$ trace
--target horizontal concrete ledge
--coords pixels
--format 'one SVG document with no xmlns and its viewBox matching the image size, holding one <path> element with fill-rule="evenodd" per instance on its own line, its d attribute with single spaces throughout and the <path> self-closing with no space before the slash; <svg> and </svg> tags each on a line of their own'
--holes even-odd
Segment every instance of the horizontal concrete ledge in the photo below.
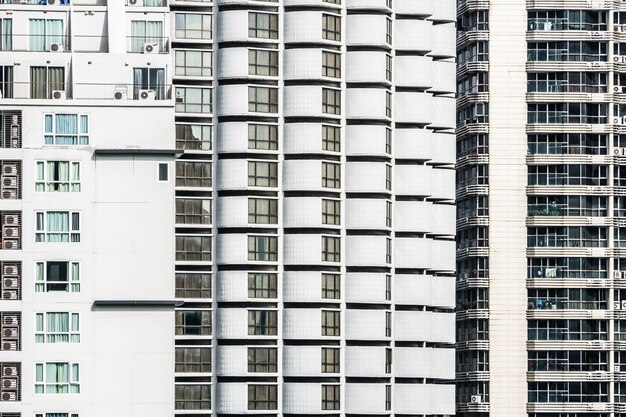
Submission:
<svg viewBox="0 0 626 417">
<path fill-rule="evenodd" d="M 107 149 L 97 148 L 94 150 L 94 154 L 100 156 L 104 156 L 109 155 L 113 156 L 130 155 L 151 155 L 170 156 L 177 157 L 183 154 L 181 151 L 173 149 L 138 149 L 134 148 L 124 149 Z"/>
<path fill-rule="evenodd" d="M 165 307 L 177 307 L 181 306 L 185 303 L 180 300 L 95 300 L 93 303 L 94 306 L 99 307 Z"/>
</svg>

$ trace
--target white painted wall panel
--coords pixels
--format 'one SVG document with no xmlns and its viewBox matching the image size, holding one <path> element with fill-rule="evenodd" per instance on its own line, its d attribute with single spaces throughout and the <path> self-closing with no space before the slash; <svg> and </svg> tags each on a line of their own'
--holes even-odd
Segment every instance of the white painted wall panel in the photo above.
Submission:
<svg viewBox="0 0 626 417">
<path fill-rule="evenodd" d="M 220 50 L 220 65 L 217 66 L 216 71 L 216 75 L 218 79 L 245 78 L 249 77 L 248 64 L 248 48 L 224 48 Z M 221 15 L 225 14 L 224 11 Z"/>
<path fill-rule="evenodd" d="M 346 45 L 351 46 L 367 45 L 370 46 L 382 46 L 387 45 L 386 38 L 387 19 L 386 15 L 364 15 L 356 14 L 354 15 L 347 15 L 346 20 Z"/>
<path fill-rule="evenodd" d="M 454 277 L 434 277 L 431 275 L 415 275 L 397 274 L 393 276 L 394 290 L 394 300 L 396 304 L 414 305 L 435 306 L 453 308 L 455 304 L 454 290 L 455 282 Z"/>
<path fill-rule="evenodd" d="M 432 95 L 424 92 L 396 92 L 393 96 L 394 101 L 393 105 L 394 117 L 397 123 L 415 123 L 427 125 L 432 123 Z"/>
<path fill-rule="evenodd" d="M 395 27 L 394 40 L 394 45 L 397 50 L 417 51 L 428 52 L 432 51 L 433 41 L 433 37 L 432 22 L 425 20 L 396 20 L 394 23 Z"/>
<path fill-rule="evenodd" d="M 386 52 L 372 51 L 349 51 L 346 55 L 346 82 L 366 82 L 387 83 L 390 82 L 386 79 L 387 61 L 388 56 Z"/>
<path fill-rule="evenodd" d="M 367 414 L 372 413 L 383 414 L 387 412 L 385 406 L 386 384 L 372 384 L 364 383 L 358 384 L 354 383 L 346 384 L 346 403 L 345 407 L 346 413 Z"/>
<path fill-rule="evenodd" d="M 283 162 L 283 190 L 288 191 L 308 190 L 306 191 L 322 190 L 322 182 L 321 178 L 322 174 L 322 165 L 321 161 L 311 160 L 288 160 Z"/>
<path fill-rule="evenodd" d="M 396 268 L 430 269 L 432 265 L 432 240 L 424 238 L 394 238 L 394 263 Z"/>
<path fill-rule="evenodd" d="M 322 79 L 322 50 L 312 48 L 310 49 L 286 49 L 283 54 L 283 59 L 284 63 L 283 68 L 283 75 L 285 80 L 299 80 Z"/>
<path fill-rule="evenodd" d="M 323 205 L 322 198 L 316 197 L 292 197 L 283 199 L 283 227 L 328 227 L 322 224 L 322 207 Z"/>
<path fill-rule="evenodd" d="M 346 339 L 351 340 L 383 340 L 388 339 L 385 333 L 386 319 L 385 310 L 362 310 L 352 309 L 345 312 L 346 324 Z"/>
<path fill-rule="evenodd" d="M 386 245 L 387 240 L 386 236 L 356 236 L 346 236 L 346 256 L 345 264 L 351 266 L 383 266 L 387 265 L 386 258 Z"/>
<path fill-rule="evenodd" d="M 216 356 L 217 362 L 215 365 L 215 373 L 219 376 L 243 376 L 248 374 L 247 366 L 248 360 L 247 361 L 248 349 L 246 346 L 225 345 L 221 345 L 216 348 Z M 245 394 L 247 397 L 247 392 Z"/>
<path fill-rule="evenodd" d="M 315 271 L 285 271 L 283 274 L 283 302 L 322 302 L 322 289 L 322 273 Z"/>
<path fill-rule="evenodd" d="M 394 314 L 394 327 L 396 340 L 433 342 L 454 343 L 455 339 L 454 329 L 455 329 L 455 314 L 424 311 L 396 311 Z"/>
<path fill-rule="evenodd" d="M 345 164 L 346 175 L 345 173 L 345 186 L 346 192 L 387 192 L 386 187 L 386 164 L 377 162 L 349 162 Z"/>
<path fill-rule="evenodd" d="M 383 377 L 389 375 L 385 373 L 386 351 L 385 347 L 379 346 L 347 346 L 345 349 L 345 375 L 348 377 Z"/>
<path fill-rule="evenodd" d="M 424 165 L 396 165 L 394 169 L 395 179 L 395 191 L 398 195 L 429 196 L 433 194 L 432 173 L 433 171 L 432 167 Z"/>
<path fill-rule="evenodd" d="M 451 415 L 455 413 L 455 403 L 454 401 L 455 389 L 454 385 L 416 384 L 396 384 L 394 388 L 394 403 L 396 412 L 402 414 Z"/>
<path fill-rule="evenodd" d="M 434 210 L 432 202 L 424 201 L 395 201 L 393 205 L 394 213 L 393 219 L 394 223 L 394 229 L 397 231 L 424 233 L 428 233 L 433 231 Z"/>
<path fill-rule="evenodd" d="M 351 88 L 346 90 L 346 117 L 350 119 L 388 119 L 386 112 L 386 99 L 388 93 L 386 89 L 370 88 Z"/>
<path fill-rule="evenodd" d="M 399 86 L 429 88 L 433 87 L 435 83 L 432 66 L 433 62 L 431 57 L 423 56 L 402 55 L 394 57 L 394 82 Z"/>
<path fill-rule="evenodd" d="M 322 153 L 322 125 L 317 123 L 288 123 L 283 126 L 283 151 L 285 154 L 298 153 Z"/>
<path fill-rule="evenodd" d="M 321 29 L 322 25 L 322 13 L 315 11 L 291 11 L 284 13 L 284 42 L 289 43 L 300 42 L 298 43 L 317 42 L 323 42 Z"/>
<path fill-rule="evenodd" d="M 429 348 L 407 347 L 396 347 L 394 350 L 394 373 L 395 377 L 420 378 L 455 379 L 455 351 L 451 348 Z"/>
<path fill-rule="evenodd" d="M 283 375 L 293 377 L 316 376 L 321 376 L 322 360 L 322 346 L 285 346 L 283 349 Z M 331 376 L 334 374 L 324 374 L 324 376 Z"/>
<path fill-rule="evenodd" d="M 304 414 L 321 414 L 326 412 L 321 410 L 321 385 L 316 383 L 283 383 L 283 413 Z"/>
<path fill-rule="evenodd" d="M 216 281 L 215 298 L 219 301 L 229 302 L 240 301 L 248 301 L 248 273 L 245 271 L 219 271 L 216 276 L 217 277 Z"/>
<path fill-rule="evenodd" d="M 215 403 L 215 411 L 219 413 L 243 414 L 247 414 L 248 389 L 246 383 L 223 382 L 218 384 L 217 383 Z"/>
<path fill-rule="evenodd" d="M 386 221 L 387 200 L 377 199 L 348 199 L 345 201 L 346 219 L 345 224 L 348 229 L 388 229 Z"/>
<path fill-rule="evenodd" d="M 346 154 L 351 156 L 364 155 L 378 155 L 383 156 L 387 155 L 386 150 L 386 143 L 387 129 L 385 126 L 373 125 L 350 125 L 345 127 L 345 142 Z"/>
</svg>

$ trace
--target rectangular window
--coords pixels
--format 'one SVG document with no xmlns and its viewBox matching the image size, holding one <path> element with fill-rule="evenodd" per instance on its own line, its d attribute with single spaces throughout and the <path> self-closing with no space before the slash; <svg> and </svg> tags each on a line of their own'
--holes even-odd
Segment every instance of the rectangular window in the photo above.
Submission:
<svg viewBox="0 0 626 417">
<path fill-rule="evenodd" d="M 390 165 L 386 165 L 386 190 L 391 191 L 392 189 L 392 166 Z"/>
<path fill-rule="evenodd" d="M 80 265 L 78 262 L 58 261 L 48 261 L 44 262 L 35 262 L 35 292 L 80 292 Z"/>
<path fill-rule="evenodd" d="M 386 80 L 390 82 L 392 82 L 392 74 L 393 62 L 392 57 L 391 55 L 387 55 L 386 58 Z"/>
<path fill-rule="evenodd" d="M 332 225 L 341 225 L 341 201 L 339 200 L 322 199 L 322 223 Z"/>
<path fill-rule="evenodd" d="M 187 187 L 210 188 L 212 185 L 212 162 L 178 161 L 176 163 L 176 187 Z"/>
<path fill-rule="evenodd" d="M 255 198 L 248 198 L 248 223 L 253 224 L 277 224 L 278 214 L 278 200 L 273 199 Z"/>
<path fill-rule="evenodd" d="M 322 299 L 340 299 L 340 288 L 341 276 L 338 274 L 322 273 Z"/>
<path fill-rule="evenodd" d="M 391 348 L 386 348 L 385 351 L 385 372 L 389 375 L 392 371 L 392 352 L 393 352 Z"/>
<path fill-rule="evenodd" d="M 53 92 L 57 91 L 66 92 L 65 71 L 65 67 L 55 67 L 33 66 L 30 69 L 30 98 L 35 99 L 53 99 Z"/>
<path fill-rule="evenodd" d="M 322 321 L 321 328 L 321 336 L 340 336 L 340 312 L 336 311 L 322 310 L 321 312 L 322 316 L 321 317 Z"/>
<path fill-rule="evenodd" d="M 248 410 L 277 410 L 277 385 L 248 385 Z"/>
<path fill-rule="evenodd" d="M 81 191 L 80 176 L 80 162 L 68 161 L 36 161 L 36 172 L 35 191 L 40 192 L 77 192 Z"/>
<path fill-rule="evenodd" d="M 211 277 L 211 273 L 189 272 L 176 272 L 175 277 L 175 293 L 176 297 L 185 298 L 191 298 L 206 299 L 211 298 L 212 292 Z"/>
<path fill-rule="evenodd" d="M 207 373 L 211 372 L 211 348 L 197 347 L 177 347 L 175 349 L 175 372 L 180 373 Z"/>
<path fill-rule="evenodd" d="M 175 35 L 177 39 L 212 40 L 212 15 L 208 14 L 190 13 L 175 13 Z"/>
<path fill-rule="evenodd" d="M 161 182 L 167 182 L 169 179 L 169 167 L 167 163 L 159 163 L 158 166 L 158 180 Z"/>
<path fill-rule="evenodd" d="M 210 125 L 179 123 L 176 124 L 176 149 L 183 150 L 195 150 L 210 151 L 212 148 L 212 129 Z"/>
<path fill-rule="evenodd" d="M 37 413 L 36 412 L 35 417 L 79 417 L 79 414 L 75 413 L 61 413 L 55 412 L 53 413 Z M 8 417 L 11 417 L 11 414 L 7 414 Z M 15 415 L 16 417 L 19 415 Z"/>
<path fill-rule="evenodd" d="M 279 58 L 278 51 L 272 50 L 265 50 L 249 49 L 248 52 L 249 75 L 266 76 L 278 76 L 278 72 Z"/>
<path fill-rule="evenodd" d="M 340 385 L 321 385 L 322 393 L 322 410 L 340 410 Z"/>
<path fill-rule="evenodd" d="M 163 37 L 163 22 L 158 21 L 132 20 L 130 30 L 131 35 L 128 39 L 127 51 L 133 53 L 143 53 L 146 44 L 154 44 L 158 45 L 158 51 L 162 51 L 167 52 L 165 39 Z"/>
<path fill-rule="evenodd" d="M 385 278 L 386 282 L 385 283 L 385 298 L 387 301 L 391 301 L 392 282 L 392 278 L 391 275 L 386 275 Z"/>
<path fill-rule="evenodd" d="M 392 45 L 393 29 L 393 23 L 391 19 L 387 18 L 386 27 L 386 43 L 390 45 Z"/>
<path fill-rule="evenodd" d="M 391 312 L 385 312 L 385 333 L 386 337 L 391 337 L 392 331 L 392 319 Z"/>
<path fill-rule="evenodd" d="M 388 128 L 386 130 L 385 149 L 386 153 L 390 155 L 392 154 L 392 130 Z"/>
<path fill-rule="evenodd" d="M 278 89 L 271 87 L 262 87 L 248 86 L 248 109 L 250 112 L 273 113 L 278 113 Z"/>
<path fill-rule="evenodd" d="M 391 264 L 392 260 L 392 241 L 390 238 L 386 238 L 386 262 L 387 264 Z"/>
<path fill-rule="evenodd" d="M 273 336 L 277 335 L 278 323 L 277 325 L 278 312 L 270 310 L 250 310 L 248 313 L 248 335 L 263 336 Z"/>
<path fill-rule="evenodd" d="M 175 335 L 189 335 L 210 336 L 212 331 L 212 318 L 210 310 L 177 310 L 175 313 Z"/>
<path fill-rule="evenodd" d="M 332 348 L 322 347 L 321 358 L 322 356 L 321 371 L 323 373 L 340 373 L 340 348 Z"/>
<path fill-rule="evenodd" d="M 271 236 L 248 236 L 248 261 L 277 261 L 278 247 L 278 238 Z"/>
<path fill-rule="evenodd" d="M 50 211 L 46 212 L 36 212 L 36 225 L 35 242 L 80 242 L 80 212 Z"/>
<path fill-rule="evenodd" d="M 35 313 L 35 343 L 80 343 L 79 313 L 63 312 L 47 312 L 45 313 Z"/>
<path fill-rule="evenodd" d="M 337 78 L 341 78 L 341 54 L 339 53 L 324 51 L 322 51 L 322 75 L 328 77 Z"/>
<path fill-rule="evenodd" d="M 392 203 L 391 201 L 387 201 L 386 204 L 386 226 L 388 227 L 392 227 L 392 216 L 393 210 Z"/>
<path fill-rule="evenodd" d="M 42 52 L 51 50 L 51 44 L 59 44 L 68 46 L 67 43 L 64 28 L 64 22 L 60 19 L 29 19 L 29 34 L 28 36 L 29 46 L 28 50 Z"/>
<path fill-rule="evenodd" d="M 248 273 L 248 298 L 277 298 L 277 273 Z"/>
<path fill-rule="evenodd" d="M 392 393 L 391 395 L 392 386 L 390 385 L 386 385 L 385 388 L 385 410 L 391 410 L 391 403 Z"/>
<path fill-rule="evenodd" d="M 205 113 L 207 114 L 212 112 L 212 88 L 190 87 L 175 87 L 175 111 L 181 113 Z"/>
<path fill-rule="evenodd" d="M 278 164 L 274 162 L 248 161 L 248 186 L 259 187 L 277 187 L 278 179 Z"/>
<path fill-rule="evenodd" d="M 9 51 L 13 50 L 12 40 L 12 34 L 13 36 L 12 29 L 13 29 L 12 24 L 12 19 L 2 18 L 4 19 L 0 19 L 0 51 Z M 7 98 L 6 94 L 4 97 Z"/>
<path fill-rule="evenodd" d="M 175 50 L 175 76 L 201 77 L 212 77 L 212 51 L 179 50 Z"/>
<path fill-rule="evenodd" d="M 322 236 L 322 261 L 329 262 L 341 262 L 341 243 L 339 237 Z"/>
<path fill-rule="evenodd" d="M 207 235 L 176 235 L 175 239 L 176 241 L 176 254 L 175 261 L 193 261 L 210 262 L 212 257 L 212 244 L 211 237 Z"/>
<path fill-rule="evenodd" d="M 386 116 L 389 118 L 393 117 L 392 116 L 392 96 L 391 92 L 387 91 L 386 92 Z"/>
<path fill-rule="evenodd" d="M 166 93 L 165 74 L 165 68 L 138 67 L 133 69 L 133 100 L 146 99 L 164 100 L 168 98 Z M 155 95 L 150 99 L 150 91 Z M 144 90 L 148 90 L 147 94 Z"/>
<path fill-rule="evenodd" d="M 323 150 L 334 152 L 341 152 L 341 127 L 337 126 L 322 125 L 322 146 Z"/>
<path fill-rule="evenodd" d="M 278 39 L 279 18 L 277 14 L 273 14 L 256 12 L 248 12 L 248 26 L 249 30 L 248 35 L 250 38 L 269 39 Z"/>
<path fill-rule="evenodd" d="M 341 90 L 332 89 L 328 88 L 322 88 L 322 113 L 328 114 L 339 115 L 341 114 Z"/>
<path fill-rule="evenodd" d="M 277 372 L 277 348 L 248 347 L 247 355 L 248 359 L 248 372 L 259 373 L 270 373 Z"/>
<path fill-rule="evenodd" d="M 327 188 L 332 188 L 339 189 L 341 186 L 341 164 L 335 163 L 326 162 L 322 162 L 322 187 Z"/>
<path fill-rule="evenodd" d="M 195 385 L 185 384 L 175 384 L 175 410 L 210 410 L 211 406 L 211 384 L 199 384 Z"/>
<path fill-rule="evenodd" d="M 341 16 L 326 14 L 322 14 L 322 35 L 323 39 L 327 40 L 336 41 L 341 41 Z"/>
<path fill-rule="evenodd" d="M 14 98 L 14 70 L 13 66 L 0 66 L 0 97 L 5 98 Z M 3 38 L 0 32 L 0 51 L 2 50 L 2 46 Z M 0 18 L 0 26 L 2 20 Z"/>
<path fill-rule="evenodd" d="M 176 224 L 185 224 L 210 225 L 212 221 L 212 202 L 210 199 L 192 198 L 176 198 L 176 212 L 175 216 Z"/>
<path fill-rule="evenodd" d="M 89 116 L 86 114 L 44 114 L 44 145 L 89 145 Z"/>
<path fill-rule="evenodd" d="M 35 394 L 41 394 L 45 393 L 48 394 L 80 394 L 79 363 L 57 362 L 47 362 L 45 363 L 35 363 Z"/>
<path fill-rule="evenodd" d="M 274 125 L 254 124 L 248 124 L 248 149 L 273 150 L 278 150 L 278 126 Z"/>
</svg>

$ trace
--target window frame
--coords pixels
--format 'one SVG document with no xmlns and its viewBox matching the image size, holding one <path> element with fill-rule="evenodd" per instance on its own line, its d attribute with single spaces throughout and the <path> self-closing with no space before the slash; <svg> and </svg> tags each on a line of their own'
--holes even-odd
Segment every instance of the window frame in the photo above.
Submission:
<svg viewBox="0 0 626 417">
<path fill-rule="evenodd" d="M 42 129 L 44 140 L 43 142 L 44 146 L 88 146 L 90 142 L 90 133 L 89 129 L 90 121 L 89 122 L 90 115 L 86 113 L 68 113 L 56 112 L 54 113 L 44 113 Z M 57 116 L 76 116 L 76 133 L 58 133 Z M 72 143 L 59 143 L 59 137 L 71 138 Z M 48 130 L 46 120 L 49 116 L 50 120 L 50 130 Z"/>
<path fill-rule="evenodd" d="M 76 261 L 58 260 L 48 260 L 44 261 L 35 261 L 35 278 L 34 282 L 35 288 L 35 293 L 60 292 L 80 292 L 80 276 L 81 262 Z M 53 262 L 56 263 L 66 263 L 67 279 L 66 281 L 48 281 L 48 264 Z M 51 291 L 48 286 L 52 286 L 53 285 L 67 285 L 67 289 L 63 291 L 57 290 Z M 40 275 L 39 270 L 41 264 L 41 279 L 39 279 Z"/>
<path fill-rule="evenodd" d="M 81 239 L 81 212 L 79 211 L 51 210 L 35 210 L 35 243 L 80 243 Z M 48 217 L 48 213 L 67 213 L 68 219 L 68 230 L 49 230 Z M 62 238 L 67 235 L 67 240 L 62 240 L 57 241 L 53 240 L 49 240 L 52 235 L 58 235 Z"/>
<path fill-rule="evenodd" d="M 68 344 L 66 343 L 76 344 L 80 343 L 80 313 L 75 311 L 59 311 L 47 312 L 36 311 L 34 314 L 35 321 L 34 328 L 34 340 L 35 344 Z M 48 316 L 52 314 L 63 314 L 67 315 L 67 331 L 53 331 L 48 328 L 50 321 Z M 67 337 L 67 341 L 54 341 L 58 338 L 63 339 L 61 338 Z M 75 318 L 77 322 L 73 322 Z"/>
</svg>

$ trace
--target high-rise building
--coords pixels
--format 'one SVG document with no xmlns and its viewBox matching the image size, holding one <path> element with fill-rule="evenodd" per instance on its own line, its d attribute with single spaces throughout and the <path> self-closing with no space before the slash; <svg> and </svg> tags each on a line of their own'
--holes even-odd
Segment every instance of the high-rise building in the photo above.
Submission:
<svg viewBox="0 0 626 417">
<path fill-rule="evenodd" d="M 360 0 L 2 0 L 0 6 L 0 151 L 1 185 L 0 417 L 139 417 L 233 415 L 404 415 L 437 417 L 454 415 L 454 145 L 455 8 L 453 1 Z"/>
<path fill-rule="evenodd" d="M 626 331 L 626 224 L 623 219 L 626 214 L 626 104 L 626 10 L 622 1 L 586 1 L 521 0 L 503 1 L 459 1 L 457 48 L 457 150 L 458 306 L 457 329 L 457 415 L 469 417 L 626 417 Z"/>
</svg>

